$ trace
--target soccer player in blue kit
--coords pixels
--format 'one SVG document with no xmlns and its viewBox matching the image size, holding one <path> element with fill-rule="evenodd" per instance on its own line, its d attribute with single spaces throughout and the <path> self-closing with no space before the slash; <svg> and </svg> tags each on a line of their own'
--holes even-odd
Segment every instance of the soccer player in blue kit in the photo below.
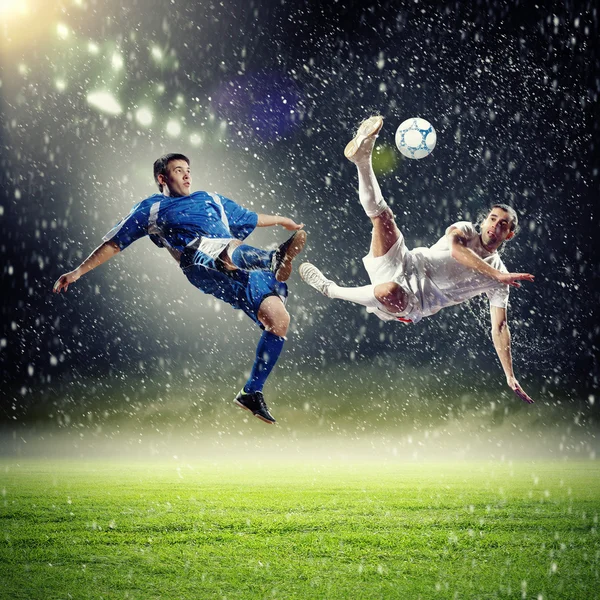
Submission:
<svg viewBox="0 0 600 600">
<path fill-rule="evenodd" d="M 167 154 L 154 161 L 154 176 L 160 192 L 135 205 L 129 214 L 104 236 L 102 244 L 74 270 L 62 275 L 54 285 L 54 293 L 67 292 L 68 286 L 127 247 L 133 242 L 147 235 L 157 246 L 166 248 L 179 264 L 190 283 L 205 293 L 210 294 L 243 311 L 263 329 L 256 351 L 256 357 L 248 380 L 235 399 L 236 403 L 266 423 L 276 423 L 264 400 L 263 387 L 282 351 L 290 320 L 285 304 L 288 292 L 285 282 L 290 277 L 293 259 L 303 248 L 307 237 L 302 225 L 286 217 L 254 213 L 220 195 L 201 191 L 191 192 L 191 172 L 189 159 L 182 154 Z M 247 245 L 242 242 L 255 228 L 278 225 L 295 233 L 275 250 L 269 251 Z"/>
</svg>

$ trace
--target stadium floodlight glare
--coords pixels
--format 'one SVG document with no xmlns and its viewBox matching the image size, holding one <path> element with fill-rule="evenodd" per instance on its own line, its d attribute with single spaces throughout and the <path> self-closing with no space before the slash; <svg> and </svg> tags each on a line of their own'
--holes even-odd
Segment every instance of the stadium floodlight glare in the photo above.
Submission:
<svg viewBox="0 0 600 600">
<path fill-rule="evenodd" d="M 122 56 L 117 52 L 114 52 L 112 56 L 111 62 L 112 68 L 116 71 L 118 71 L 122 69 L 124 65 L 124 61 Z"/>
<path fill-rule="evenodd" d="M 23 16 L 29 13 L 29 8 L 28 3 L 24 0 L 0 0 L 0 17 L 4 19 L 13 16 Z"/>
<path fill-rule="evenodd" d="M 163 59 L 163 54 L 162 50 L 158 47 L 154 45 L 151 49 L 151 54 L 154 59 L 158 62 L 161 62 Z"/>
<path fill-rule="evenodd" d="M 70 33 L 69 28 L 65 25 L 62 23 L 58 23 L 56 27 L 56 31 L 59 38 L 64 40 L 68 38 Z"/>
<path fill-rule="evenodd" d="M 117 115 L 122 112 L 122 108 L 114 96 L 110 92 L 101 90 L 90 92 L 87 96 L 88 105 L 89 104 L 101 112 L 107 113 L 113 115 Z"/>
<path fill-rule="evenodd" d="M 143 107 L 138 109 L 135 116 L 138 123 L 144 127 L 148 127 L 153 121 L 153 117 L 152 112 L 147 108 Z"/>
<path fill-rule="evenodd" d="M 176 137 L 180 135 L 181 131 L 181 124 L 177 121 L 176 121 L 172 119 L 167 122 L 166 127 L 166 133 L 172 137 Z"/>
</svg>

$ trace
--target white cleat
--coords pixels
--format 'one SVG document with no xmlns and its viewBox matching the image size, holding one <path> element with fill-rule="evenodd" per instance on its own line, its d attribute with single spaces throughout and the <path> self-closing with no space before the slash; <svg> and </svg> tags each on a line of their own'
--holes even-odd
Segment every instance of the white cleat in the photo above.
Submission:
<svg viewBox="0 0 600 600">
<path fill-rule="evenodd" d="M 326 278 L 320 270 L 311 263 L 306 262 L 301 264 L 298 271 L 301 279 L 325 296 L 329 298 L 329 288 L 334 282 Z"/>
<path fill-rule="evenodd" d="M 355 164 L 364 161 L 370 159 L 377 136 L 383 125 L 383 117 L 379 116 L 373 116 L 368 118 L 361 123 L 355 136 L 347 145 L 344 151 L 345 157 Z"/>
</svg>

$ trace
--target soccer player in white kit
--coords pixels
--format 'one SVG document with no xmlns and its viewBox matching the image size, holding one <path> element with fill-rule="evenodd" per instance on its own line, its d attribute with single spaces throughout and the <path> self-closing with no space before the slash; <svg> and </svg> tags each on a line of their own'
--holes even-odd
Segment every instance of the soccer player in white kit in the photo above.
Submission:
<svg viewBox="0 0 600 600">
<path fill-rule="evenodd" d="M 299 269 L 300 276 L 307 283 L 329 298 L 346 300 L 366 307 L 367 311 L 386 321 L 396 320 L 406 323 L 416 323 L 422 318 L 436 313 L 443 308 L 461 303 L 477 295 L 485 293 L 490 303 L 493 343 L 505 374 L 508 386 L 525 402 L 532 403 L 532 399 L 525 393 L 514 375 L 507 315 L 509 286 L 520 288 L 520 281 L 534 281 L 534 276 L 527 273 L 509 273 L 498 254 L 499 247 L 515 235 L 519 219 L 513 208 L 503 204 L 496 204 L 491 207 L 478 232 L 472 223 L 463 221 L 455 223 L 447 228 L 444 236 L 431 247 L 408 250 L 401 232 L 395 222 L 394 215 L 384 200 L 372 167 L 371 157 L 376 138 L 383 125 L 383 117 L 373 116 L 362 122 L 355 137 L 345 148 L 344 156 L 357 165 L 360 202 L 373 225 L 372 238 L 369 254 L 362 259 L 372 284 L 359 287 L 342 287 L 324 276 L 318 268 L 309 263 L 303 263 Z"/>
</svg>

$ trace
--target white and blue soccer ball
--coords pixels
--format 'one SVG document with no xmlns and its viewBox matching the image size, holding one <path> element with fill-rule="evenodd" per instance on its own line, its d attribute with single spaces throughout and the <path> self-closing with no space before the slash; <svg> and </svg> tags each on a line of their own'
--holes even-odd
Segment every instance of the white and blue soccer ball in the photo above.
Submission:
<svg viewBox="0 0 600 600">
<path fill-rule="evenodd" d="M 396 146 L 402 154 L 408 158 L 415 159 L 420 159 L 426 157 L 432 152 L 436 145 L 437 137 L 435 130 L 431 124 L 426 120 L 421 118 L 410 118 L 401 123 L 396 132 L 395 137 Z"/>
</svg>

